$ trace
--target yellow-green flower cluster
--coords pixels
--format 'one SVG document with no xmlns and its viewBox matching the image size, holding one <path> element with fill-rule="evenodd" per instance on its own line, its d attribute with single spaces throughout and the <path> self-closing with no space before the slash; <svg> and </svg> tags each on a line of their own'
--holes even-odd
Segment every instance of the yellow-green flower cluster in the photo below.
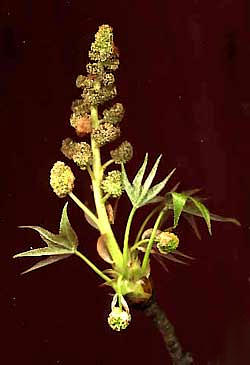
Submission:
<svg viewBox="0 0 250 365">
<path fill-rule="evenodd" d="M 113 29 L 108 25 L 101 25 L 99 28 L 95 36 L 95 40 L 92 44 L 89 53 L 90 63 L 86 65 L 87 76 L 79 75 L 76 80 L 76 86 L 83 89 L 81 96 L 82 98 L 75 101 L 72 105 L 72 110 L 73 112 L 70 119 L 70 123 L 75 129 L 78 124 L 78 119 L 82 117 L 88 117 L 91 111 L 91 107 L 100 105 L 114 98 L 117 94 L 115 83 L 115 76 L 111 73 L 119 67 L 119 53 L 113 42 Z M 76 130 L 79 137 L 83 136 L 84 134 Z"/>
<path fill-rule="evenodd" d="M 64 198 L 69 193 L 73 191 L 75 178 L 69 166 L 65 165 L 64 162 L 58 161 L 53 165 L 53 167 L 50 173 L 50 184 L 52 188 L 56 195 L 60 198 Z"/>
<path fill-rule="evenodd" d="M 108 25 L 103 25 L 99 27 L 98 31 L 95 35 L 95 40 L 91 45 L 91 49 L 89 52 L 89 56 L 90 60 L 104 63 L 107 68 L 113 69 L 110 67 L 114 66 L 117 60 L 118 53 L 114 45 L 113 38 L 113 28 Z"/>
<path fill-rule="evenodd" d="M 62 143 L 61 152 L 68 158 L 73 160 L 80 168 L 80 169 L 84 170 L 88 167 L 87 166 L 92 164 L 92 153 L 91 148 L 89 144 L 85 142 L 75 142 L 71 139 L 70 138 L 66 138 Z"/>
<path fill-rule="evenodd" d="M 80 117 L 87 117 L 90 110 L 87 108 L 85 103 L 83 99 L 77 99 L 73 101 L 71 107 L 72 112 L 73 112 L 70 119 L 70 123 L 74 128 L 75 126 L 75 120 Z"/>
<path fill-rule="evenodd" d="M 101 186 L 104 192 L 109 194 L 113 197 L 117 197 L 121 196 L 124 189 L 122 181 L 121 172 L 117 170 L 113 170 L 113 171 L 108 172 L 108 174 L 104 179 L 102 182 Z"/>
<path fill-rule="evenodd" d="M 120 331 L 127 328 L 131 320 L 131 316 L 130 313 L 126 312 L 126 311 L 119 307 L 114 307 L 108 317 L 108 323 L 111 328 L 116 331 Z"/>
<path fill-rule="evenodd" d="M 116 127 L 110 123 L 106 123 L 108 122 L 104 123 L 100 123 L 99 127 L 93 129 L 92 134 L 92 136 L 95 141 L 99 147 L 103 146 L 108 143 L 113 141 L 119 137 L 120 135 L 120 128 L 118 127 Z"/>
<path fill-rule="evenodd" d="M 124 295 L 119 295 L 116 293 L 113 298 L 111 305 L 111 312 L 108 317 L 108 323 L 111 328 L 116 331 L 120 331 L 127 328 L 128 325 L 130 324 L 131 318 L 128 305 L 123 296 Z M 117 302 L 119 302 L 119 306 L 116 306 Z"/>
<path fill-rule="evenodd" d="M 91 148 L 89 144 L 85 142 L 79 142 L 81 143 L 76 143 L 75 150 L 75 152 L 73 156 L 73 160 L 80 168 L 80 169 L 84 170 L 88 167 L 87 166 L 92 164 L 92 153 Z"/>
<path fill-rule="evenodd" d="M 99 83 L 95 83 L 93 88 L 90 89 L 84 88 L 81 96 L 83 97 L 85 103 L 88 107 L 97 105 L 102 104 L 114 98 L 117 94 L 117 90 L 114 84 L 106 86 L 100 86 L 100 84 Z"/>
<path fill-rule="evenodd" d="M 127 141 L 124 141 L 119 147 L 115 149 L 110 151 L 111 158 L 113 159 L 116 164 L 118 164 L 125 163 L 132 159 L 133 155 L 133 148 L 131 144 Z"/>
<path fill-rule="evenodd" d="M 120 103 L 116 103 L 109 109 L 105 109 L 103 112 L 103 120 L 102 118 L 101 122 L 108 122 L 113 124 L 117 124 L 123 119 L 124 113 L 124 108 L 122 104 Z"/>
<path fill-rule="evenodd" d="M 166 232 L 162 232 L 156 237 L 157 243 L 157 247 L 162 254 L 167 254 L 172 252 L 175 251 L 179 244 L 179 238 L 174 233 Z"/>
</svg>

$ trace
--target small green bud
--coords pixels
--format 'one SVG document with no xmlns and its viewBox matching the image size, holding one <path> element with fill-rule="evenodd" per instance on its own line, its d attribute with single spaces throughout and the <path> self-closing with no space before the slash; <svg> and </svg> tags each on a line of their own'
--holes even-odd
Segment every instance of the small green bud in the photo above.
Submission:
<svg viewBox="0 0 250 365">
<path fill-rule="evenodd" d="M 53 167 L 50 173 L 50 184 L 53 190 L 57 196 L 61 198 L 66 197 L 68 193 L 72 192 L 74 187 L 74 182 L 75 178 L 72 171 L 70 167 L 64 164 L 64 162 L 58 161 L 53 165 Z"/>
<path fill-rule="evenodd" d="M 131 320 L 131 315 L 126 311 L 119 307 L 114 307 L 108 317 L 108 323 L 111 328 L 116 331 L 120 331 L 127 328 Z"/>
<path fill-rule="evenodd" d="M 114 150 L 111 150 L 110 153 L 111 157 L 115 162 L 117 164 L 125 163 L 132 159 L 133 155 L 133 148 L 131 144 L 127 141 L 124 141 L 119 147 Z"/>
<path fill-rule="evenodd" d="M 172 252 L 175 251 L 179 244 L 179 238 L 174 233 L 166 232 L 162 232 L 158 235 L 157 236 L 157 247 L 162 254 L 167 254 Z"/>
<path fill-rule="evenodd" d="M 122 182 L 121 173 L 121 172 L 117 170 L 115 170 L 108 172 L 108 175 L 106 176 L 102 182 L 101 186 L 104 192 L 109 194 L 113 197 L 117 197 L 121 196 L 124 189 Z"/>
<path fill-rule="evenodd" d="M 118 127 L 113 126 L 111 123 L 101 123 L 99 127 L 93 129 L 92 134 L 92 136 L 95 141 L 98 145 L 99 146 L 103 146 L 108 143 L 113 141 L 119 137 L 120 135 L 120 128 Z"/>
<path fill-rule="evenodd" d="M 92 164 L 92 153 L 91 148 L 89 144 L 85 142 L 81 142 L 79 143 L 75 143 L 73 157 L 72 155 L 73 161 L 81 168 L 79 169 L 85 170 L 87 166 Z"/>
<path fill-rule="evenodd" d="M 125 112 L 124 109 L 123 105 L 120 103 L 116 103 L 109 109 L 105 109 L 103 112 L 103 117 L 102 122 L 108 122 L 113 124 L 117 124 L 118 123 L 123 119 L 124 113 Z"/>
</svg>

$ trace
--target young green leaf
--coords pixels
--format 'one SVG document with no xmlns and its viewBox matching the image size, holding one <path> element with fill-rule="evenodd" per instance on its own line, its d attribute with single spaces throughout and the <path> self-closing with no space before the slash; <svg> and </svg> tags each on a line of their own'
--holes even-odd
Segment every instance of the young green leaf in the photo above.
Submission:
<svg viewBox="0 0 250 365">
<path fill-rule="evenodd" d="M 150 189 L 150 186 L 155 176 L 160 160 L 161 156 L 159 156 L 147 178 L 143 186 L 141 186 L 143 177 L 147 164 L 148 154 L 146 154 L 144 161 L 137 174 L 133 181 L 133 184 L 131 185 L 128 179 L 124 166 L 122 164 L 122 177 L 124 186 L 128 196 L 130 200 L 134 207 L 138 208 L 143 205 L 147 204 L 147 202 L 151 200 L 162 190 L 174 171 L 175 169 L 161 182 Z"/>
<path fill-rule="evenodd" d="M 190 196 L 189 198 L 199 210 L 201 213 L 206 222 L 210 235 L 212 235 L 211 229 L 210 214 L 208 210 L 205 206 L 205 205 L 200 202 L 192 197 Z"/>
<path fill-rule="evenodd" d="M 141 192 L 142 186 L 142 182 L 143 178 L 146 168 L 148 160 L 148 153 L 146 153 L 144 160 L 144 161 L 141 167 L 137 173 L 132 183 L 135 197 L 139 197 L 139 196 Z"/>
<path fill-rule="evenodd" d="M 188 196 L 180 193 L 172 192 L 173 205 L 174 213 L 174 227 L 172 228 L 176 228 L 178 224 L 179 219 L 182 211 L 188 198 Z"/>
<path fill-rule="evenodd" d="M 134 190 L 128 179 L 125 169 L 123 164 L 121 164 L 121 174 L 124 187 L 125 190 L 132 204 L 135 205 L 136 201 L 136 199 L 134 195 Z"/>
<path fill-rule="evenodd" d="M 148 191 L 142 200 L 141 204 L 140 202 L 140 207 L 144 205 L 149 204 L 153 202 L 156 202 L 157 198 L 157 194 L 163 189 L 170 178 L 175 171 L 177 169 L 173 169 L 167 177 L 161 182 L 157 184 Z M 156 199 L 155 201 L 153 200 Z"/>
<path fill-rule="evenodd" d="M 22 274 L 19 275 L 22 275 L 32 271 L 48 265 L 59 261 L 67 258 L 71 256 L 71 254 L 61 254 L 63 255 L 49 256 L 45 259 L 41 260 L 32 266 L 28 269 L 20 273 Z"/>
<path fill-rule="evenodd" d="M 39 248 L 30 250 L 14 255 L 13 258 L 25 257 L 29 257 L 33 256 L 37 257 L 42 256 L 59 255 L 64 254 L 68 254 L 70 250 L 58 247 L 51 248 L 53 247 L 45 247 L 43 248 Z"/>
<path fill-rule="evenodd" d="M 150 187 L 152 183 L 158 168 L 159 163 L 162 156 L 161 154 L 157 159 L 151 171 L 145 181 L 143 186 L 142 193 L 142 194 L 147 192 Z"/>
<path fill-rule="evenodd" d="M 71 249 L 73 248 L 77 248 L 78 244 L 78 240 L 77 236 L 75 232 L 70 224 L 67 213 L 67 210 L 68 202 L 66 202 L 65 206 L 64 206 L 60 223 L 59 235 L 63 237 L 65 237 L 64 245 L 66 244 L 67 247 Z"/>
<path fill-rule="evenodd" d="M 29 269 L 24 272 L 25 273 L 44 266 L 68 257 L 75 252 L 78 245 L 78 240 L 77 236 L 75 232 L 71 226 L 67 214 L 67 202 L 63 209 L 61 217 L 60 225 L 59 234 L 54 234 L 43 228 L 36 226 L 23 226 L 20 228 L 30 228 L 35 230 L 39 233 L 42 240 L 46 243 L 48 247 L 34 249 L 27 251 L 14 255 L 14 258 L 30 256 L 50 256 L 47 258 L 37 263 Z"/>
</svg>

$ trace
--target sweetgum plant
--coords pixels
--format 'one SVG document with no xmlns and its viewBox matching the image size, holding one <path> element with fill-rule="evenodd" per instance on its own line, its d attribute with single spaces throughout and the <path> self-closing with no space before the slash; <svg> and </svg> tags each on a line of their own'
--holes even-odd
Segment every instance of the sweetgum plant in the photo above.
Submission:
<svg viewBox="0 0 250 365">
<path fill-rule="evenodd" d="M 82 90 L 81 98 L 74 101 L 71 108 L 70 124 L 75 129 L 76 135 L 85 140 L 80 143 L 68 138 L 62 141 L 61 151 L 65 157 L 72 161 L 82 170 L 90 175 L 95 211 L 91 210 L 73 194 L 75 177 L 70 167 L 60 160 L 56 162 L 50 171 L 50 185 L 59 198 L 71 198 L 84 213 L 87 222 L 98 230 L 97 252 L 110 267 L 103 271 L 78 250 L 78 238 L 68 219 L 66 202 L 62 211 L 59 232 L 55 234 L 38 226 L 24 226 L 20 228 L 31 228 L 39 233 L 46 246 L 17 254 L 13 257 L 38 256 L 46 257 L 24 272 L 28 272 L 69 257 L 74 254 L 80 258 L 103 280 L 103 284 L 109 286 L 114 294 L 107 322 L 113 330 L 120 331 L 127 328 L 131 320 L 130 308 L 141 309 L 147 316 L 151 317 L 163 336 L 164 341 L 174 364 L 187 364 L 193 362 L 192 355 L 183 352 L 172 325 L 158 305 L 154 293 L 150 267 L 150 259 L 152 254 L 166 270 L 164 259 L 186 264 L 192 258 L 179 252 L 179 237 L 173 232 L 177 226 L 181 215 L 190 223 L 198 238 L 201 239 L 194 216 L 203 217 L 211 236 L 211 220 L 230 222 L 241 225 L 236 219 L 221 217 L 210 213 L 201 201 L 205 200 L 195 195 L 200 189 L 176 192 L 179 184 L 163 195 L 158 195 L 165 187 L 175 170 L 171 171 L 162 182 L 152 185 L 161 159 L 161 154 L 144 180 L 148 159 L 147 153 L 133 180 L 127 177 L 125 165 L 133 157 L 133 147 L 126 139 L 116 148 L 110 151 L 110 160 L 103 162 L 101 158 L 101 151 L 122 135 L 120 127 L 124 114 L 123 104 L 116 102 L 110 108 L 103 109 L 103 105 L 117 96 L 114 73 L 119 67 L 119 52 L 113 41 L 113 29 L 108 25 L 101 25 L 98 30 L 89 52 L 90 61 L 86 67 L 87 75 L 77 77 L 76 86 Z M 123 242 L 119 245 L 112 229 L 118 200 L 126 192 L 132 206 L 125 229 Z M 136 211 L 148 204 L 154 207 L 142 223 L 134 240 L 130 238 L 131 225 Z"/>
</svg>

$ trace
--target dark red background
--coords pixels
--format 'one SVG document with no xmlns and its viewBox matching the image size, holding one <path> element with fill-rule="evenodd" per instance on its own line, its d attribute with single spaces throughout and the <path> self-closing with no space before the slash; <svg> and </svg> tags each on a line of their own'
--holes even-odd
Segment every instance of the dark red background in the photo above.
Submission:
<svg viewBox="0 0 250 365">
<path fill-rule="evenodd" d="M 7 354 L 6 363 L 32 365 L 129 364 L 170 364 L 160 336 L 150 321 L 140 313 L 132 312 L 133 320 L 128 330 L 122 333 L 113 333 L 106 324 L 106 317 L 109 312 L 110 300 L 107 290 L 97 287 L 102 282 L 87 266 L 75 257 L 24 276 L 18 274 L 34 262 L 28 259 L 12 260 L 14 253 L 42 244 L 39 236 L 29 230 L 18 230 L 17 225 L 40 225 L 56 232 L 62 208 L 65 202 L 54 195 L 48 183 L 48 173 L 55 161 L 65 159 L 59 151 L 62 139 L 74 135 L 69 120 L 71 102 L 80 95 L 74 84 L 77 74 L 85 72 L 88 50 L 99 25 L 110 24 L 114 29 L 115 42 L 120 50 L 120 67 L 117 73 L 118 100 L 124 104 L 126 112 L 122 125 L 123 137 L 134 143 L 135 157 L 126 169 L 132 178 L 147 151 L 151 165 L 160 153 L 164 153 L 158 173 L 158 182 L 173 168 L 178 167 L 169 188 L 181 180 L 180 190 L 203 186 L 204 196 L 209 196 L 208 207 L 214 213 L 239 218 L 242 228 L 230 224 L 212 223 L 213 237 L 209 237 L 204 222 L 200 221 L 203 240 L 199 242 L 184 221 L 178 230 L 182 251 L 195 256 L 196 262 L 191 266 L 169 265 L 170 273 L 166 273 L 153 262 L 153 273 L 158 299 L 175 327 L 183 347 L 195 354 L 195 364 L 229 364 L 246 365 L 250 363 L 249 288 L 250 255 L 249 242 L 250 217 L 248 212 L 250 200 L 249 196 L 250 68 L 250 6 L 247 0 L 187 1 L 182 0 L 121 2 L 117 1 L 12 1 L 2 0 L 0 7 L 0 29 L 1 157 L 1 261 L 0 268 L 1 357 Z M 69 211 L 71 221 L 81 240 L 81 251 L 91 257 L 102 269 L 107 268 L 95 252 L 96 233 L 84 220 L 83 215 L 71 201 Z M 124 197 L 121 202 L 116 231 L 121 238 L 130 206 Z M 88 198 L 87 175 L 83 174 L 77 183 L 76 194 L 84 200 Z M 143 210 L 135 221 L 134 230 L 143 216 Z"/>
</svg>

